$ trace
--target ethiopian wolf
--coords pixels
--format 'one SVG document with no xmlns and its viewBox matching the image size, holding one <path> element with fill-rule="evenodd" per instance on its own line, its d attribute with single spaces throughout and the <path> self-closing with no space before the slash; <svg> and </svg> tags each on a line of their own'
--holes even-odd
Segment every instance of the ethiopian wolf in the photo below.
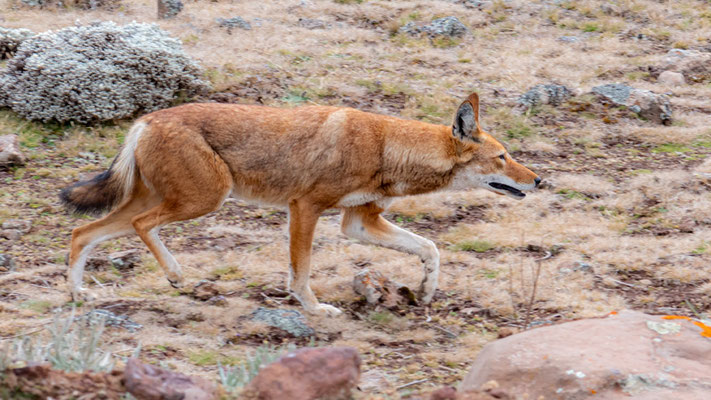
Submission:
<svg viewBox="0 0 711 400">
<path fill-rule="evenodd" d="M 105 217 L 73 230 L 69 262 L 68 282 L 73 298 L 80 297 L 84 265 L 91 250 L 101 241 L 135 233 L 143 240 L 166 273 L 171 285 L 179 287 L 183 281 L 180 266 L 158 237 L 159 229 L 168 223 L 196 218 L 219 209 L 228 195 L 289 208 L 290 290 L 308 312 L 331 315 L 341 313 L 336 307 L 319 303 L 309 286 L 312 240 L 319 215 L 327 209 L 342 209 L 342 232 L 356 239 L 420 256 L 424 266 L 424 277 L 419 293 L 423 302 L 430 302 L 436 290 L 439 271 L 439 253 L 433 242 L 391 224 L 380 215 L 394 198 L 443 190 L 464 190 L 479 188 L 521 199 L 541 181 L 536 174 L 514 161 L 499 142 L 483 131 L 479 123 L 479 98 L 473 93 L 458 108 L 451 127 L 364 112 L 349 108 L 321 106 L 306 106 L 288 109 L 249 105 L 207 104 L 188 104 L 151 113 L 137 120 L 128 134 L 122 149 L 108 170 L 90 180 L 77 183 L 61 192 L 61 199 L 75 211 L 95 213 L 111 210 Z"/>
</svg>

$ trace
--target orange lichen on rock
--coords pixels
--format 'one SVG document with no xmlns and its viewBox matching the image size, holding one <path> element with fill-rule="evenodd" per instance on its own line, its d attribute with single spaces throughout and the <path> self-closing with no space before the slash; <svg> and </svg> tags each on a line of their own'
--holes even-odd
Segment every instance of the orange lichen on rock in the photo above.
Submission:
<svg viewBox="0 0 711 400">
<path fill-rule="evenodd" d="M 706 325 L 699 321 L 694 320 L 691 318 L 686 316 L 670 315 L 666 315 L 661 318 L 668 320 L 680 319 L 687 320 L 691 322 L 695 325 L 701 328 L 701 333 L 699 334 L 703 337 L 711 338 L 711 326 Z"/>
</svg>

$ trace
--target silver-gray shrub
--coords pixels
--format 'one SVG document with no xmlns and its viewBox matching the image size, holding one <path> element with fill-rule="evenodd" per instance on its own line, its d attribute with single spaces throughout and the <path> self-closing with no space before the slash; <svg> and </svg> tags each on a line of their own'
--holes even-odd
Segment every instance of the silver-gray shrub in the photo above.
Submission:
<svg viewBox="0 0 711 400">
<path fill-rule="evenodd" d="M 0 74 L 0 106 L 8 107 L 24 117 L 34 120 L 66 122 L 71 121 L 87 124 L 130 117 L 140 112 L 148 112 L 172 106 L 178 98 L 187 98 L 208 91 L 210 86 L 201 77 L 202 71 L 198 64 L 184 53 L 180 42 L 155 25 L 136 23 L 120 26 L 112 22 L 103 22 L 84 26 L 70 27 L 58 31 L 39 34 L 22 42 L 15 55 Z"/>
<path fill-rule="evenodd" d="M 35 33 L 27 29 L 20 28 L 18 29 L 9 29 L 0 27 L 0 59 L 10 58 L 14 54 L 21 43 L 25 40 L 35 35 Z"/>
<path fill-rule="evenodd" d="M 92 371 L 107 372 L 112 370 L 115 360 L 111 352 L 102 349 L 102 338 L 106 320 L 102 317 L 93 319 L 80 317 L 76 319 L 74 308 L 68 318 L 62 318 L 57 314 L 54 318 L 53 323 L 47 328 L 50 334 L 48 340 L 44 340 L 40 337 L 25 336 L 11 340 L 0 342 L 0 375 L 5 369 L 39 363 L 50 363 L 53 368 L 68 371 Z M 140 352 L 140 344 L 134 351 L 134 357 Z"/>
</svg>

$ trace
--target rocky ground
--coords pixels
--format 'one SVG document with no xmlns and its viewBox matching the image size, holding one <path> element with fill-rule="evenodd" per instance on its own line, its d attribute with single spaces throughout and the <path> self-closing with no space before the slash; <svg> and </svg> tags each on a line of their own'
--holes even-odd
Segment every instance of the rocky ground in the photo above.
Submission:
<svg viewBox="0 0 711 400">
<path fill-rule="evenodd" d="M 95 303 L 79 305 L 81 312 L 98 307 L 126 317 L 143 326 L 134 332 L 118 327 L 107 328 L 107 346 L 121 355 L 142 344 L 141 359 L 175 370 L 216 380 L 217 363 L 232 364 L 263 342 L 354 346 L 364 359 L 359 398 L 391 398 L 461 380 L 483 344 L 525 328 L 604 314 L 626 307 L 655 314 L 707 316 L 711 313 L 711 227 L 709 99 L 711 91 L 708 61 L 711 20 L 705 1 L 554 2 L 550 1 L 434 1 L 426 5 L 405 1 L 294 1 L 285 3 L 243 2 L 190 2 L 173 20 L 156 20 L 153 1 L 127 0 L 117 10 L 27 9 L 4 0 L 0 26 L 41 31 L 94 20 L 155 22 L 183 42 L 186 51 L 204 66 L 216 92 L 201 100 L 291 106 L 310 103 L 340 105 L 448 125 L 460 99 L 475 89 L 481 96 L 484 127 L 507 145 L 513 157 L 538 173 L 547 183 L 520 202 L 480 191 L 435 194 L 398 200 L 386 216 L 399 225 L 436 241 L 443 257 L 440 288 L 432 305 L 371 306 L 352 290 L 353 277 L 367 267 L 414 289 L 423 269 L 416 258 L 358 243 L 341 235 L 337 210 L 322 216 L 315 238 L 313 288 L 319 298 L 345 311 L 339 319 L 306 317 L 315 338 L 299 338 L 251 318 L 257 308 L 299 309 L 284 290 L 287 273 L 286 214 L 281 210 L 230 201 L 219 211 L 196 220 L 174 224 L 162 230 L 162 238 L 184 268 L 188 289 L 172 289 L 143 243 L 132 237 L 101 244 L 84 284 L 102 295 Z M 56 310 L 67 314 L 71 307 L 64 283 L 64 261 L 72 228 L 92 218 L 71 216 L 58 204 L 58 189 L 109 166 L 131 121 L 88 127 L 27 122 L 6 109 L 0 111 L 0 134 L 18 134 L 27 164 L 0 170 L 0 251 L 15 264 L 0 263 L 0 336 L 9 337 L 29 332 L 40 335 Z M 673 119 L 656 121 L 591 93 L 592 87 L 617 82 L 668 96 Z M 533 86 L 553 82 L 567 86 L 573 95 L 557 104 L 520 105 L 517 100 Z M 448 36 L 413 30 L 443 16 L 456 16 L 468 30 Z M 207 278 L 224 299 L 196 298 L 191 285 Z M 108 254 L 136 248 L 137 261 L 123 267 L 104 261 Z M 251 27 L 224 28 L 215 18 L 241 16 Z M 680 72 L 684 81 L 666 79 L 663 71 Z"/>
</svg>

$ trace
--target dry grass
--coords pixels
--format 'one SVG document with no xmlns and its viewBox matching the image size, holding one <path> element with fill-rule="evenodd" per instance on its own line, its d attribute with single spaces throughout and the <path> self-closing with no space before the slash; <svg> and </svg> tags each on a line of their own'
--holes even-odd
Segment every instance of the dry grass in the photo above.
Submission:
<svg viewBox="0 0 711 400">
<path fill-rule="evenodd" d="M 357 5 L 323 0 L 279 2 L 193 1 L 174 20 L 156 20 L 154 0 L 124 0 L 120 11 L 34 10 L 17 7 L 18 0 L 0 0 L 1 25 L 43 31 L 98 20 L 154 22 L 183 41 L 186 51 L 200 62 L 217 89 L 255 85 L 265 92 L 263 103 L 287 107 L 307 103 L 342 105 L 450 125 L 452 111 L 463 96 L 476 89 L 482 97 L 483 125 L 504 142 L 514 156 L 552 184 L 519 202 L 481 191 L 461 193 L 442 192 L 394 201 L 387 218 L 436 241 L 442 253 L 441 286 L 433 306 L 391 311 L 365 307 L 351 288 L 352 276 L 366 266 L 413 288 L 418 284 L 423 269 L 416 257 L 358 243 L 340 235 L 338 214 L 324 215 L 317 228 L 311 281 L 319 298 L 347 310 L 340 319 L 309 318 L 319 343 L 358 347 L 365 361 L 364 397 L 380 395 L 398 398 L 397 386 L 427 376 L 432 380 L 423 386 L 456 382 L 484 343 L 495 339 L 500 327 L 521 327 L 535 260 L 550 250 L 555 255 L 543 262 L 533 309 L 533 324 L 598 315 L 628 307 L 659 313 L 691 314 L 686 299 L 701 313 L 710 313 L 711 212 L 708 111 L 709 85 L 699 84 L 667 89 L 644 74 L 647 66 L 661 65 L 669 48 L 707 46 L 711 23 L 699 1 L 662 2 L 647 0 L 616 2 L 611 10 L 599 7 L 607 2 L 497 1 L 479 11 L 448 1 L 368 1 Z M 145 327 L 135 334 L 109 328 L 107 341 L 117 351 L 141 341 L 144 358 L 178 370 L 216 379 L 216 361 L 237 360 L 263 341 L 294 341 L 247 317 L 258 306 L 297 308 L 294 301 L 274 294 L 285 288 L 288 263 L 286 217 L 277 210 L 230 201 L 218 213 L 167 227 L 161 235 L 184 268 L 187 280 L 215 279 L 227 297 L 227 306 L 207 305 L 168 285 L 159 266 L 135 237 L 109 241 L 97 250 L 98 255 L 131 248 L 143 250 L 143 262 L 132 271 L 89 271 L 106 288 L 102 289 L 88 276 L 86 285 L 104 294 L 94 306 L 113 307 Z M 88 220 L 67 215 L 55 198 L 58 188 L 107 166 L 121 142 L 126 123 L 95 128 L 46 126 L 21 120 L 8 111 L 0 111 L 0 134 L 17 132 L 30 159 L 26 167 L 0 171 L 0 222 L 16 218 L 33 222 L 33 229 L 16 242 L 0 239 L 0 250 L 16 259 L 17 270 L 0 276 L 0 336 L 32 331 L 50 318 L 51 308 L 69 309 L 64 283 L 64 258 L 71 228 Z M 551 81 L 567 84 L 582 94 L 595 85 L 619 81 L 658 92 L 669 92 L 677 121 L 669 128 L 627 117 L 608 124 L 592 110 L 572 111 L 570 104 L 522 115 L 515 105 L 516 97 L 531 86 Z M 472 31 L 457 41 L 433 41 L 394 34 L 407 21 L 426 22 L 445 15 L 457 15 Z M 218 29 L 213 19 L 237 15 L 253 23 L 251 31 Z M 309 30 L 298 25 L 298 18 L 318 18 L 331 25 L 329 30 Z M 577 36 L 577 42 L 561 42 L 560 36 Z M 246 96 L 238 101 L 255 103 L 257 98 Z M 579 95 L 581 103 L 595 101 Z"/>
</svg>

